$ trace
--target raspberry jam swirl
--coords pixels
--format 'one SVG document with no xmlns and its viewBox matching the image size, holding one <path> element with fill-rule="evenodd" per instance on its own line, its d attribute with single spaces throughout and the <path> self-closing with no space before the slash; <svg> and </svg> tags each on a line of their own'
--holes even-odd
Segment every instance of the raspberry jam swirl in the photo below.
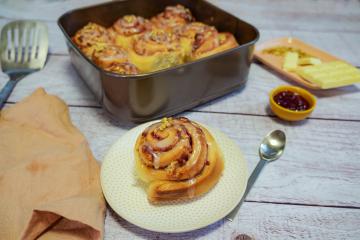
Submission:
<svg viewBox="0 0 360 240">
<path fill-rule="evenodd" d="M 171 32 L 161 29 L 153 29 L 152 31 L 146 32 L 140 36 L 134 41 L 133 46 L 135 52 L 140 55 L 151 56 L 158 52 L 168 52 L 175 51 L 180 49 L 179 41 L 177 36 Z"/>
<path fill-rule="evenodd" d="M 127 36 L 131 36 L 137 34 L 139 34 L 148 30 L 152 28 L 150 22 L 142 17 L 133 15 L 126 15 L 121 18 L 120 18 L 113 24 L 113 28 L 116 32 L 116 33 Z"/>
</svg>

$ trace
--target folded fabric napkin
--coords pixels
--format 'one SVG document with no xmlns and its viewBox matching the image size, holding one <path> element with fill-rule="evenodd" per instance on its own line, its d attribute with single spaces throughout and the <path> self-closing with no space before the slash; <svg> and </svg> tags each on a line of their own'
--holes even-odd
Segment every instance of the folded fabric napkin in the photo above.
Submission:
<svg viewBox="0 0 360 240">
<path fill-rule="evenodd" d="M 64 239 L 68 240 L 89 239 L 102 239 L 103 235 L 105 204 L 99 181 L 99 167 L 90 150 L 87 141 L 80 132 L 71 122 L 66 104 L 56 96 L 49 95 L 42 89 L 38 89 L 22 101 L 0 112 L 0 239 L 10 240 L 15 239 Z"/>
</svg>

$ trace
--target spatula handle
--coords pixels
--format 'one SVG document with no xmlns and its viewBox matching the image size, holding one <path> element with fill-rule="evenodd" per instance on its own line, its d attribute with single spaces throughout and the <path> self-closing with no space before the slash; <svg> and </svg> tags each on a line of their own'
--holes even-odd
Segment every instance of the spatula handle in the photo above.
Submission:
<svg viewBox="0 0 360 240">
<path fill-rule="evenodd" d="M 0 110 L 2 109 L 6 102 L 13 90 L 16 85 L 26 74 L 24 75 L 10 75 L 10 79 L 5 85 L 1 91 L 0 94 Z"/>
</svg>

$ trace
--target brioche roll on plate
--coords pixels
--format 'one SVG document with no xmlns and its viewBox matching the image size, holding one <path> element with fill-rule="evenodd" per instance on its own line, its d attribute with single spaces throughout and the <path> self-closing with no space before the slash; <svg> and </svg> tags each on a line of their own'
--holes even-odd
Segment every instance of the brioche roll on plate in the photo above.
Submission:
<svg viewBox="0 0 360 240">
<path fill-rule="evenodd" d="M 159 70 L 173 66 L 184 62 L 184 52 L 181 47 L 179 39 L 176 35 L 171 32 L 161 29 L 152 29 L 152 30 L 141 35 L 135 38 L 131 48 L 127 50 L 129 50 L 129 55 L 130 61 L 138 67 L 140 71 L 145 72 L 150 72 Z"/>
<path fill-rule="evenodd" d="M 147 194 L 150 202 L 156 203 L 173 200 L 191 199 L 201 195 L 209 191 L 218 181 L 221 176 L 223 169 L 223 162 L 222 155 L 214 139 L 208 131 L 203 127 L 185 118 L 170 119 L 166 118 L 150 126 L 139 136 L 136 142 L 135 150 L 136 171 L 139 178 L 147 184 Z"/>
<path fill-rule="evenodd" d="M 115 37 L 115 42 L 116 44 L 126 48 L 130 48 L 134 37 L 146 31 L 149 31 L 152 27 L 150 21 L 139 16 L 131 15 L 125 15 L 117 20 L 110 29 L 114 35 Z"/>
</svg>

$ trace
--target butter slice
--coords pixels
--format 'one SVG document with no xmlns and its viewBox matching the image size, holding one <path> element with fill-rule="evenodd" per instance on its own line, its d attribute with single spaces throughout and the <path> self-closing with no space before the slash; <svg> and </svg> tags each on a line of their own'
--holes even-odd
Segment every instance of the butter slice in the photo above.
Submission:
<svg viewBox="0 0 360 240">
<path fill-rule="evenodd" d="M 322 61 L 320 59 L 312 57 L 305 57 L 307 58 L 303 58 L 299 59 L 298 64 L 299 65 L 317 65 L 322 63 Z"/>
<path fill-rule="evenodd" d="M 284 58 L 283 69 L 287 71 L 295 71 L 298 66 L 299 54 L 296 52 L 287 52 Z"/>
<path fill-rule="evenodd" d="M 285 71 L 289 71 L 291 72 L 295 71 L 298 66 L 299 57 L 299 53 L 295 52 L 288 52 L 285 54 L 283 68 Z"/>
<path fill-rule="evenodd" d="M 339 87 L 353 84 L 354 83 L 360 82 L 360 70 L 344 62 L 340 61 L 334 61 L 311 66 L 299 67 L 296 71 L 296 73 L 305 79 L 318 85 L 322 88 L 325 89 Z"/>
</svg>

